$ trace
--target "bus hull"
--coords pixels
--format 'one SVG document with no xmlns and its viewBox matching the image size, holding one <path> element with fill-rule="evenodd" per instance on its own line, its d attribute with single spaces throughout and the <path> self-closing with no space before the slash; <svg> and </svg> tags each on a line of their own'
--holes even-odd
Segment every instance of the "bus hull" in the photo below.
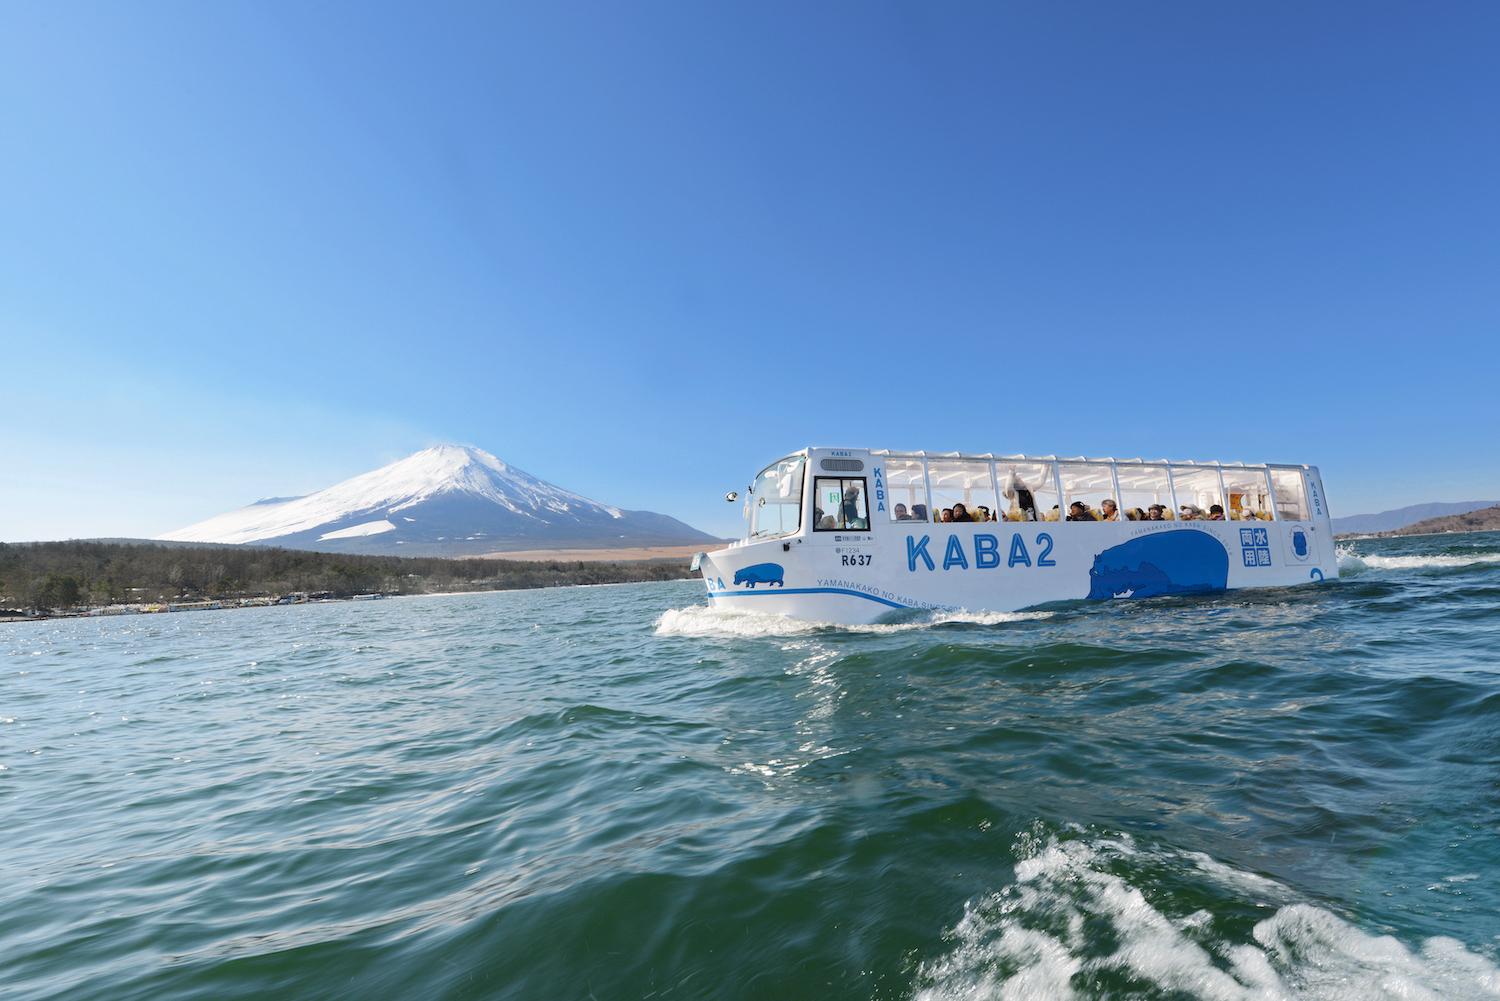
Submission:
<svg viewBox="0 0 1500 1001">
<path fill-rule="evenodd" d="M 910 610 L 1010 612 L 1068 600 L 1116 600 L 1303 585 L 1337 577 L 1337 560 L 1330 531 L 1316 522 L 1229 521 L 1068 523 L 1044 522 L 930 523 L 903 521 L 873 525 L 871 531 L 803 534 L 789 538 L 739 543 L 699 557 L 699 567 L 711 605 L 839 624 L 868 624 Z"/>
</svg>

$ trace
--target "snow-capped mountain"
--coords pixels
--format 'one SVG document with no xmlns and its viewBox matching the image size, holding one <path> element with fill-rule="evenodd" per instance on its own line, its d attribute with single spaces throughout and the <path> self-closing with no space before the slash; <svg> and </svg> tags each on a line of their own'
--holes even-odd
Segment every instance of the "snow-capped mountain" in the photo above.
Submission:
<svg viewBox="0 0 1500 1001">
<path fill-rule="evenodd" d="M 545 482 L 478 448 L 443 444 L 304 497 L 266 499 L 159 537 L 165 541 L 266 544 L 323 551 L 451 556 L 534 548 L 606 548 L 710 542 L 712 537 L 666 515 L 614 508 Z"/>
</svg>

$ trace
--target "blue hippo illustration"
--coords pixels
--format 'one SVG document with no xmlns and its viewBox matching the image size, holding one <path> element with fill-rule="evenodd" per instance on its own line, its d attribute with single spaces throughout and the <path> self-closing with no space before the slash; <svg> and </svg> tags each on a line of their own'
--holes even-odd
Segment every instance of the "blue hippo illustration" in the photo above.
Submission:
<svg viewBox="0 0 1500 1001">
<path fill-rule="evenodd" d="M 778 586 L 784 586 L 784 570 L 781 565 L 774 563 L 763 563 L 745 567 L 735 572 L 733 580 L 734 585 L 744 584 L 753 590 L 757 583 Z"/>
<path fill-rule="evenodd" d="M 1228 552 L 1220 541 L 1209 533 L 1186 530 L 1174 530 L 1139 537 L 1098 554 L 1091 570 L 1090 599 L 1108 599 L 1116 596 L 1140 598 L 1174 594 L 1203 593 L 1227 589 Z"/>
<path fill-rule="evenodd" d="M 1300 529 L 1295 529 L 1292 534 L 1292 544 L 1296 556 L 1300 559 L 1308 557 L 1308 547 L 1307 538 L 1305 532 Z"/>
</svg>

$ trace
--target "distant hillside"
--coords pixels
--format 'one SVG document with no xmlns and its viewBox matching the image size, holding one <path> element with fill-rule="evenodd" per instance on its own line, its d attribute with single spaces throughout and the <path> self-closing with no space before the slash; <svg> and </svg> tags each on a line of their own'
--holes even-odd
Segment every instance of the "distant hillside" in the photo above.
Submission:
<svg viewBox="0 0 1500 1001">
<path fill-rule="evenodd" d="M 1433 518 L 1412 524 L 1391 532 L 1381 534 L 1396 536 L 1458 532 L 1500 531 L 1500 505 L 1464 513 Z"/>
<path fill-rule="evenodd" d="M 1332 518 L 1332 528 L 1335 534 L 1370 534 L 1392 532 L 1420 522 L 1444 516 L 1457 515 L 1497 505 L 1500 501 L 1439 502 L 1413 505 L 1373 514 L 1363 514 Z"/>
</svg>

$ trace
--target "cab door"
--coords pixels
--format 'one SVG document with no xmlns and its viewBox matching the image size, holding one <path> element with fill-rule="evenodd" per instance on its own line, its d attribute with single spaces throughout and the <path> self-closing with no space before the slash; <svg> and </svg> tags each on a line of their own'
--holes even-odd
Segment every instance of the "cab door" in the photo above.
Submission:
<svg viewBox="0 0 1500 1001">
<path fill-rule="evenodd" d="M 813 465 L 811 526 L 808 541 L 820 550 L 820 565 L 830 570 L 857 570 L 870 567 L 874 564 L 875 522 L 884 515 L 875 510 L 883 505 L 883 490 L 877 490 L 873 472 L 863 460 L 851 457 L 825 457 Z"/>
<path fill-rule="evenodd" d="M 830 533 L 844 534 L 867 534 L 872 531 L 870 478 L 868 474 L 814 474 L 812 528 L 819 538 Z"/>
</svg>

